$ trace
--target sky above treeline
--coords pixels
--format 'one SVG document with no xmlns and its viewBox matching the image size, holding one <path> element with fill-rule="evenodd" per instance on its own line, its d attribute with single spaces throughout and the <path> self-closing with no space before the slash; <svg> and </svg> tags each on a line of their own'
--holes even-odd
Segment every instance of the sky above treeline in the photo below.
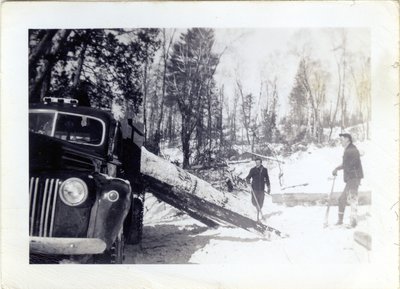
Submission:
<svg viewBox="0 0 400 289">
<path fill-rule="evenodd" d="M 216 80 L 219 87 L 224 86 L 225 97 L 228 103 L 232 103 L 237 78 L 241 83 L 245 94 L 252 93 L 258 100 L 260 92 L 261 81 L 277 78 L 277 82 L 279 101 L 279 115 L 284 116 L 288 111 L 288 98 L 293 85 L 300 58 L 297 53 L 306 50 L 313 59 L 321 61 L 323 68 L 330 74 L 327 89 L 327 99 L 336 97 L 337 91 L 337 70 L 336 57 L 340 54 L 338 48 L 345 34 L 346 42 L 346 52 L 356 58 L 359 56 L 370 57 L 370 30 L 366 28 L 279 28 L 233 29 L 215 29 L 215 36 L 216 40 L 215 47 L 215 52 L 220 53 L 226 49 L 222 56 L 216 75 Z"/>
</svg>

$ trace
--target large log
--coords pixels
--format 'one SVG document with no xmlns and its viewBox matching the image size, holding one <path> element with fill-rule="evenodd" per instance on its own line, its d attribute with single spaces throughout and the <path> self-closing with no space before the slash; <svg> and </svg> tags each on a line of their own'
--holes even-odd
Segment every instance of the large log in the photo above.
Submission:
<svg viewBox="0 0 400 289">
<path fill-rule="evenodd" d="M 328 193 L 284 193 L 282 194 L 272 194 L 272 202 L 279 204 L 284 204 L 288 206 L 293 206 L 307 204 L 326 205 L 328 200 Z M 359 191 L 358 194 L 358 205 L 371 205 L 371 191 Z M 334 192 L 330 200 L 330 206 L 338 206 L 338 200 L 342 192 Z"/>
<path fill-rule="evenodd" d="M 208 225 L 214 226 L 218 223 L 227 223 L 255 233 L 260 233 L 265 236 L 269 236 L 271 231 L 282 236 L 280 231 L 259 222 L 252 220 L 249 216 L 252 212 L 255 217 L 255 208 L 251 206 L 250 201 L 246 204 L 233 195 L 229 193 L 219 191 L 214 188 L 208 183 L 191 174 L 169 162 L 154 155 L 142 147 L 141 162 L 141 170 L 148 188 L 156 197 L 177 208 L 187 213 L 191 216 Z"/>
</svg>

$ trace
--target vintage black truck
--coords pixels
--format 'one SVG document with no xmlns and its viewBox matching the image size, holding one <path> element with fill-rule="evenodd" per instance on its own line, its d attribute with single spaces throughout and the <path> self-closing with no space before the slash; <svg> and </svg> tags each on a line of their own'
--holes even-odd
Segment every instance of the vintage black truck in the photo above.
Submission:
<svg viewBox="0 0 400 289">
<path fill-rule="evenodd" d="M 31 263 L 65 262 L 88 263 L 123 263 L 124 244 L 138 244 L 142 238 L 144 191 L 150 192 L 159 199 L 175 207 L 211 227 L 221 224 L 230 224 L 269 238 L 270 232 L 281 237 L 285 236 L 279 230 L 251 219 L 246 211 L 237 211 L 244 204 L 237 204 L 232 194 L 218 191 L 209 184 L 169 162 L 152 154 L 142 147 L 143 135 L 139 125 L 134 125 L 131 119 L 116 121 L 111 113 L 98 109 L 79 106 L 76 100 L 70 99 L 44 98 L 44 103 L 30 105 L 29 116 L 29 150 L 30 164 L 29 201 L 30 259 Z"/>
<path fill-rule="evenodd" d="M 129 120 L 122 122 L 115 120 L 111 113 L 97 109 L 79 106 L 77 101 L 72 99 L 45 98 L 43 103 L 30 104 L 29 111 L 29 205 L 30 263 L 62 262 L 83 263 L 122 263 L 123 259 L 124 242 L 132 244 L 140 242 L 142 230 L 144 196 L 140 171 L 140 148 L 144 139 L 141 130 Z"/>
</svg>

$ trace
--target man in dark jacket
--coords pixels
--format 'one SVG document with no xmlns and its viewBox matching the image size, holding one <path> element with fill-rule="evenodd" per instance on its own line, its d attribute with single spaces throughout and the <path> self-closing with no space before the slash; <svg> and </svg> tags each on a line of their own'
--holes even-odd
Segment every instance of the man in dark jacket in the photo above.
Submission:
<svg viewBox="0 0 400 289">
<path fill-rule="evenodd" d="M 246 180 L 250 185 L 250 179 L 252 179 L 251 185 L 253 193 L 252 194 L 252 203 L 257 209 L 257 221 L 259 221 L 259 214 L 263 215 L 262 214 L 261 209 L 263 205 L 264 201 L 264 197 L 265 183 L 267 186 L 267 193 L 270 194 L 270 182 L 268 172 L 266 168 L 262 166 L 262 161 L 259 157 L 255 160 L 257 165 L 251 169 L 247 177 L 246 176 Z"/>
<path fill-rule="evenodd" d="M 358 189 L 360 182 L 363 177 L 363 171 L 361 163 L 359 151 L 353 143 L 351 135 L 347 133 L 342 133 L 344 134 L 340 134 L 342 145 L 345 148 L 343 157 L 343 161 L 341 165 L 335 168 L 332 174 L 336 176 L 338 170 L 343 170 L 344 181 L 346 184 L 343 192 L 339 198 L 339 205 L 338 220 L 337 225 L 343 224 L 343 218 L 345 209 L 347 202 L 351 205 L 351 213 L 350 218 L 351 222 L 351 226 L 354 227 L 357 225 L 357 215 L 358 193 Z"/>
</svg>

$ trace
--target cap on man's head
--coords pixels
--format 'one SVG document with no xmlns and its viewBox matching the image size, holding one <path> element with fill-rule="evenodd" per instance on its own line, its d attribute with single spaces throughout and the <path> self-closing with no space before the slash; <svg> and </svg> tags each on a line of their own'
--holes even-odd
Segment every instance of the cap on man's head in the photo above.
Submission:
<svg viewBox="0 0 400 289">
<path fill-rule="evenodd" d="M 262 159 L 259 157 L 258 156 L 255 160 L 255 161 L 259 161 L 262 162 Z"/>
<path fill-rule="evenodd" d="M 348 133 L 343 133 L 339 134 L 340 137 L 344 137 L 347 138 L 351 143 L 352 141 L 352 136 Z"/>
</svg>

